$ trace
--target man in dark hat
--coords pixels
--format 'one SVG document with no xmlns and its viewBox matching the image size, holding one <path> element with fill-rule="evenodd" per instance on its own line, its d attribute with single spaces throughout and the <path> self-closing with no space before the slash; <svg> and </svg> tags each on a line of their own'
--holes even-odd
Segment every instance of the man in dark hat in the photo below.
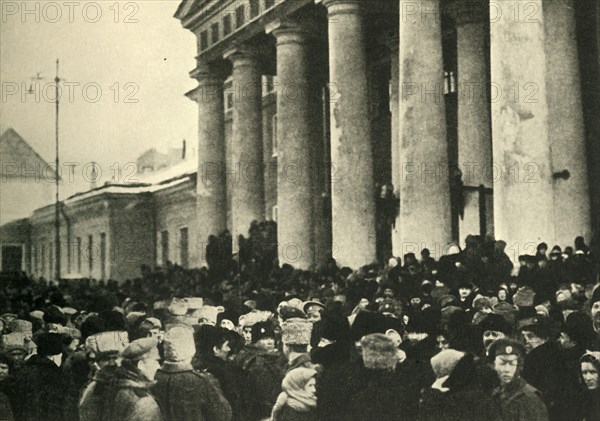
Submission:
<svg viewBox="0 0 600 421">
<path fill-rule="evenodd" d="M 275 332 L 272 322 L 257 322 L 252 327 L 252 344 L 246 346 L 243 367 L 247 377 L 246 387 L 249 396 L 246 398 L 248 402 L 248 409 L 247 420 L 252 421 L 268 418 L 281 390 L 281 383 L 284 377 L 280 367 L 279 361 L 281 354 L 275 349 Z"/>
<path fill-rule="evenodd" d="M 524 360 L 523 369 L 523 379 L 542 393 L 548 410 L 550 420 L 562 421 L 569 418 L 572 413 L 571 406 L 576 405 L 576 392 L 570 388 L 569 376 L 566 367 L 566 362 L 557 342 L 558 330 L 553 321 L 545 316 L 536 315 L 519 321 L 518 325 L 528 353 Z"/>
<path fill-rule="evenodd" d="M 526 351 L 523 345 L 513 340 L 507 339 L 499 339 L 492 344 L 489 354 L 501 384 L 494 390 L 493 395 L 499 403 L 503 419 L 513 421 L 548 421 L 548 414 L 540 392 L 521 378 L 521 372 L 523 365 Z"/>
<path fill-rule="evenodd" d="M 36 336 L 37 353 L 27 360 L 21 371 L 17 372 L 14 383 L 18 389 L 11 393 L 15 419 L 21 421 L 36 421 L 40 420 L 51 421 L 63 421 L 65 417 L 64 406 L 65 408 L 66 382 L 65 377 L 61 369 L 63 348 L 67 339 L 62 334 L 54 333 L 41 333 Z"/>
<path fill-rule="evenodd" d="M 491 346 L 498 339 L 510 338 L 512 335 L 512 326 L 505 318 L 497 314 L 491 313 L 486 316 L 480 324 L 481 329 L 483 332 L 483 344 L 487 355 L 488 354 Z"/>
</svg>

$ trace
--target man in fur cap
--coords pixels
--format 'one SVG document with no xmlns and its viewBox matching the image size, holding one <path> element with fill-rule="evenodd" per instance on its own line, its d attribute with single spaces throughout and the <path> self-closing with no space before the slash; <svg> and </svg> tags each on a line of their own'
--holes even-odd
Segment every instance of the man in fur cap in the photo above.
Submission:
<svg viewBox="0 0 600 421">
<path fill-rule="evenodd" d="M 218 383 L 211 375 L 195 371 L 190 363 L 196 351 L 193 328 L 181 324 L 172 326 L 166 333 L 164 339 L 165 362 L 162 368 L 156 373 L 156 383 L 152 390 L 159 403 L 166 421 L 229 421 L 231 417 L 231 407 L 223 396 Z"/>
</svg>

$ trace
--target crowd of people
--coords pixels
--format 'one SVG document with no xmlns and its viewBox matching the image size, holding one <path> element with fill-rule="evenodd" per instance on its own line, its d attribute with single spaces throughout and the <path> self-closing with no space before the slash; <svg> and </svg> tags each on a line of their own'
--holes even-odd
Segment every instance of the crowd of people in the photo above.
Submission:
<svg viewBox="0 0 600 421">
<path fill-rule="evenodd" d="M 313 273 L 277 264 L 276 229 L 272 223 L 253 224 L 248 239 L 241 239 L 238 253 L 230 249 L 231 237 L 227 232 L 209 239 L 206 255 L 209 267 L 188 270 L 169 263 L 163 268 L 142 267 L 140 278 L 123 282 L 94 280 L 49 282 L 16 274 L 3 274 L 0 300 L 0 421 L 176 421 L 195 420 L 218 421 L 318 421 L 387 420 L 600 421 L 600 282 L 598 278 L 598 253 L 580 237 L 565 249 L 539 244 L 536 255 L 520 255 L 517 269 L 505 252 L 506 243 L 469 235 L 464 251 L 455 245 L 436 261 L 425 248 L 418 257 L 412 254 L 356 269 L 338 267 L 333 258 Z"/>
</svg>

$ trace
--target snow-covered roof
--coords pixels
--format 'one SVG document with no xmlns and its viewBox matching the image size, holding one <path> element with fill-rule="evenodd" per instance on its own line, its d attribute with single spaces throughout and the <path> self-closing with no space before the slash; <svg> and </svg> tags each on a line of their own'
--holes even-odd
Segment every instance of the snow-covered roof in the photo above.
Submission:
<svg viewBox="0 0 600 421">
<path fill-rule="evenodd" d="M 87 191 L 74 194 L 65 200 L 66 204 L 73 203 L 91 197 L 97 196 L 103 194 L 132 194 L 151 193 L 177 186 L 186 182 L 197 172 L 197 162 L 191 159 L 182 162 L 164 170 L 147 174 L 139 174 L 136 182 L 121 184 L 114 184 L 108 183 L 100 187 Z"/>
</svg>

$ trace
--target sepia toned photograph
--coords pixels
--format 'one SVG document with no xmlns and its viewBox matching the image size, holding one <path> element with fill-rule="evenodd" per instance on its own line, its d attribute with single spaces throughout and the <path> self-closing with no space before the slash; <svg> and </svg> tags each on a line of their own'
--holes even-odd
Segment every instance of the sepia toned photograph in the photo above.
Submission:
<svg viewBox="0 0 600 421">
<path fill-rule="evenodd" d="M 0 421 L 600 421 L 600 0 L 0 0 Z"/>
</svg>

